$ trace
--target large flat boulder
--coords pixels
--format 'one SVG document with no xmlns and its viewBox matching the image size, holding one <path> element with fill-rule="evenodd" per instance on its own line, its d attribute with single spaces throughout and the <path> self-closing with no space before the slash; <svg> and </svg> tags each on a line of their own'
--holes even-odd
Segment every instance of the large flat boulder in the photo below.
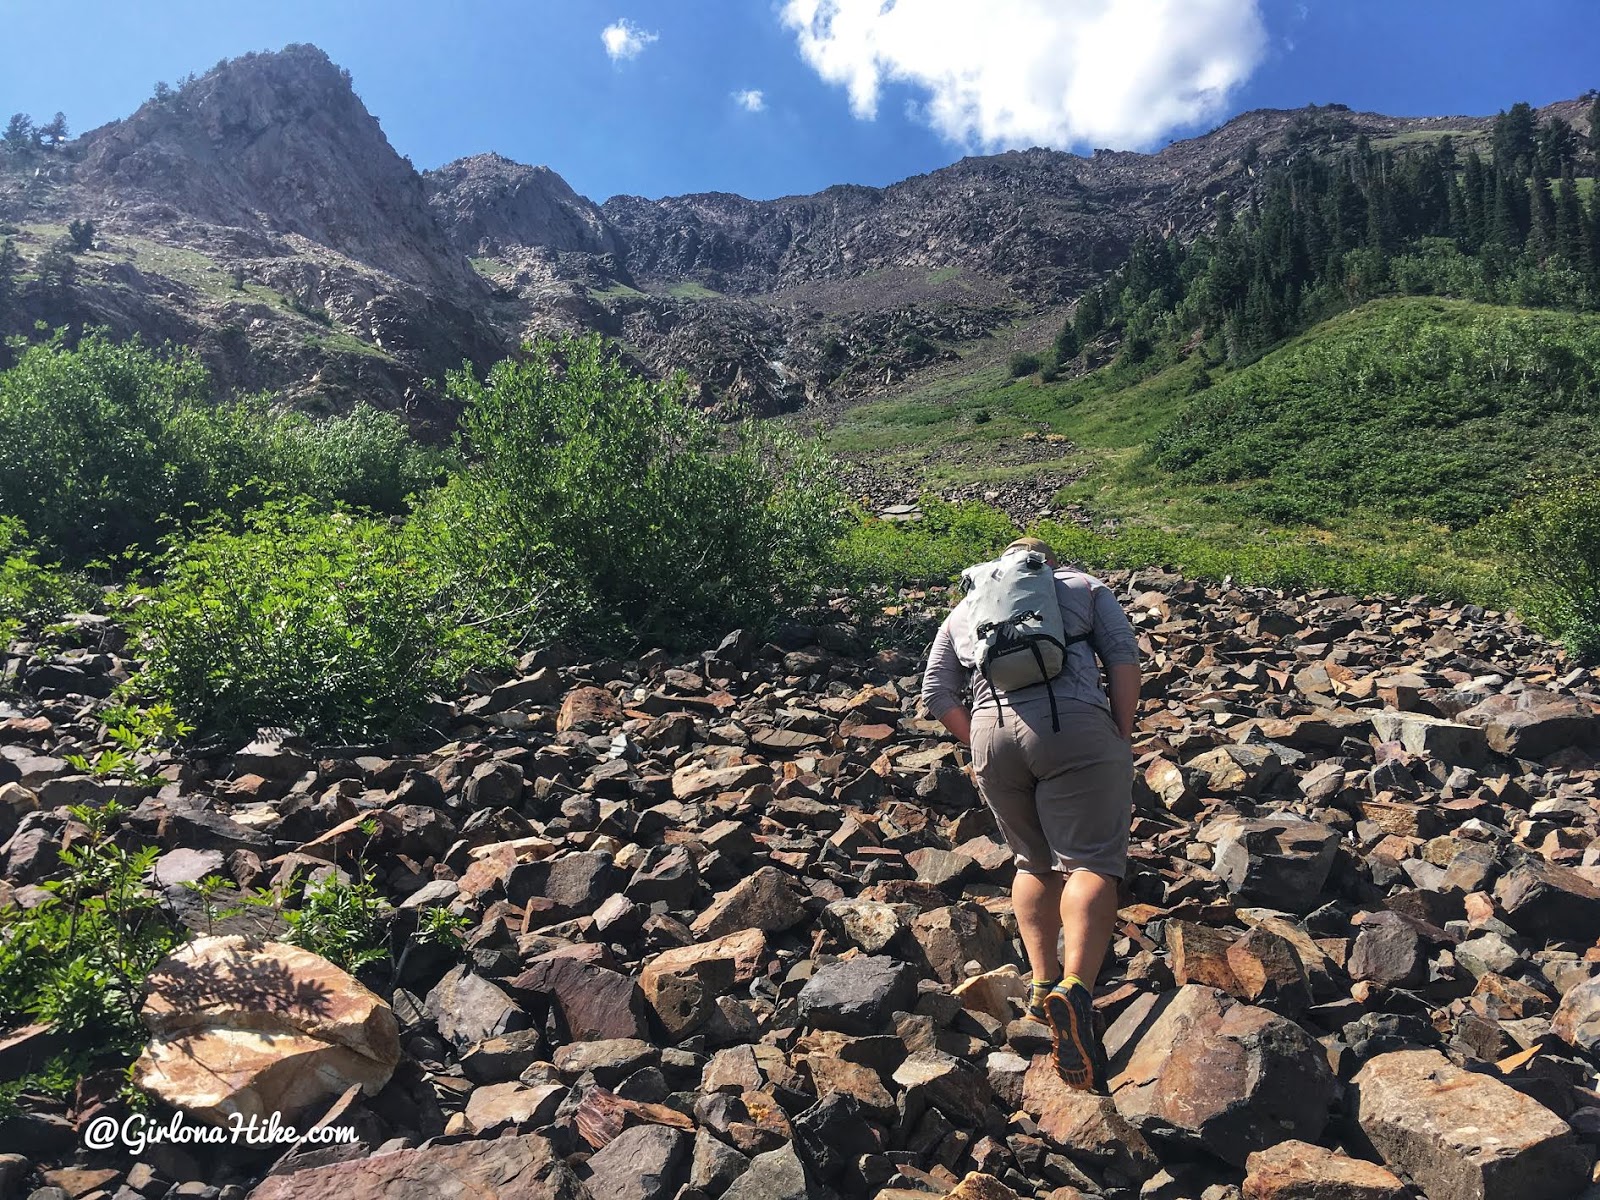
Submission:
<svg viewBox="0 0 1600 1200">
<path fill-rule="evenodd" d="M 581 1200 L 587 1194 L 542 1135 L 530 1134 L 523 1136 L 475 1139 L 416 1150 L 405 1150 L 269 1177 L 250 1193 L 250 1200 L 302 1200 L 306 1197 L 336 1197 L 340 1200 L 435 1200 L 439 1197 L 516 1197 L 520 1200 Z"/>
<path fill-rule="evenodd" d="M 191 1115 L 223 1125 L 235 1115 L 289 1114 L 358 1086 L 370 1096 L 387 1084 L 399 1060 L 398 1023 L 388 1004 L 332 963 L 304 949 L 273 942 L 256 942 L 240 936 L 204 937 L 181 948 L 157 967 L 140 1017 L 153 1036 L 135 1065 L 135 1081 L 142 1090 Z"/>
<path fill-rule="evenodd" d="M 1409 753 L 1451 766 L 1479 767 L 1487 760 L 1489 749 L 1486 733 L 1481 726 L 1464 722 L 1454 722 L 1420 713 L 1383 710 L 1371 715 L 1374 729 L 1383 741 L 1398 743 Z"/>
<path fill-rule="evenodd" d="M 1399 1050 L 1372 1058 L 1355 1077 L 1358 1125 L 1388 1166 L 1418 1185 L 1430 1200 L 1562 1200 L 1579 1195 L 1588 1184 L 1591 1155 L 1566 1122 L 1528 1096 L 1490 1076 L 1461 1070 L 1435 1050 Z"/>
</svg>

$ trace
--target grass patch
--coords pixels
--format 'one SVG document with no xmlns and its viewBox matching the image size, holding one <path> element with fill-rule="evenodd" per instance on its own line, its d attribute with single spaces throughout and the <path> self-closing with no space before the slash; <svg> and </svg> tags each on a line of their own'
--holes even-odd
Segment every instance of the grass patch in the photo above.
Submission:
<svg viewBox="0 0 1600 1200">
<path fill-rule="evenodd" d="M 1386 150 L 1409 148 L 1427 148 L 1436 145 L 1440 138 L 1447 136 L 1453 138 L 1458 154 L 1464 155 L 1469 149 L 1485 149 L 1492 143 L 1492 136 L 1489 130 L 1449 128 L 1428 128 L 1387 136 L 1371 138 L 1373 149 Z"/>
<path fill-rule="evenodd" d="M 708 300 L 721 298 L 724 294 L 694 281 L 685 281 L 674 285 L 667 290 L 667 295 L 680 300 Z"/>
<path fill-rule="evenodd" d="M 645 298 L 647 294 L 637 289 L 622 283 L 614 283 L 605 288 L 589 287 L 587 291 L 591 300 L 600 301 L 635 298 Z"/>
<path fill-rule="evenodd" d="M 1148 523 L 1129 523 L 1111 532 L 1052 520 L 1032 524 L 1025 532 L 1047 539 L 1066 562 L 1092 572 L 1165 568 L 1197 578 L 1279 588 L 1326 588 L 1363 596 L 1429 594 L 1502 608 L 1510 601 L 1503 580 L 1492 565 L 1426 543 L 1385 545 L 1335 537 L 1314 529 L 1255 529 L 1224 536 L 1214 527 L 1194 531 Z M 923 500 L 924 519 L 914 523 L 889 522 L 860 514 L 837 548 L 842 578 L 853 584 L 883 584 L 899 588 L 952 583 L 966 566 L 991 558 L 1022 531 L 999 511 L 980 503 L 948 504 L 928 496 Z"/>
<path fill-rule="evenodd" d="M 304 336 L 303 340 L 308 345 L 329 353 L 339 353 L 356 354 L 386 362 L 396 361 L 391 355 L 378 347 L 342 330 L 331 329 Z"/>
<path fill-rule="evenodd" d="M 948 266 L 929 271 L 926 277 L 927 285 L 935 286 L 959 279 L 962 274 L 962 269 L 958 266 Z"/>
</svg>

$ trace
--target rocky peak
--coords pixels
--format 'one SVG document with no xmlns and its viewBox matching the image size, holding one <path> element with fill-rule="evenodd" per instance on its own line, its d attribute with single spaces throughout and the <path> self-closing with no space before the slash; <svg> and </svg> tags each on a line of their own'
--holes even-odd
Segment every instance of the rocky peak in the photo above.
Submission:
<svg viewBox="0 0 1600 1200">
<path fill-rule="evenodd" d="M 378 123 L 352 89 L 350 76 L 313 45 L 291 45 L 280 52 L 251 54 L 225 62 L 168 95 L 149 100 L 131 117 L 88 133 L 78 183 L 116 202 L 116 209 L 145 224 L 186 217 L 209 224 L 297 235 L 413 283 L 476 288 L 471 270 L 452 249 L 429 215 L 419 174 L 389 144 Z"/>
<path fill-rule="evenodd" d="M 463 158 L 423 175 L 428 200 L 437 221 L 458 249 L 472 255 L 488 248 L 496 252 L 514 246 L 542 246 L 553 250 L 596 254 L 617 253 L 621 242 L 597 205 L 576 193 L 559 174 L 547 167 L 525 165 L 491 152 Z"/>
</svg>

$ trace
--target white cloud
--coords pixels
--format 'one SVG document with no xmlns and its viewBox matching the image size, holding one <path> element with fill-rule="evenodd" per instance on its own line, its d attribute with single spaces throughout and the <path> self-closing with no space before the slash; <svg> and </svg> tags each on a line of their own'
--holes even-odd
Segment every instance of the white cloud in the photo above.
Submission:
<svg viewBox="0 0 1600 1200">
<path fill-rule="evenodd" d="M 748 89 L 733 92 L 732 97 L 736 104 L 747 112 L 756 113 L 763 112 L 766 106 L 763 91 L 756 89 Z"/>
<path fill-rule="evenodd" d="M 783 0 L 780 17 L 795 33 L 803 58 L 824 80 L 845 87 L 856 117 L 873 119 L 884 84 L 903 83 L 926 93 L 925 120 L 941 135 L 962 145 L 992 149 L 1038 145 L 1148 146 L 1172 130 L 1217 116 L 1263 58 L 1267 36 L 1257 0 L 886 0 Z"/>
<path fill-rule="evenodd" d="M 659 34 L 642 30 L 624 18 L 603 29 L 600 36 L 609 57 L 615 62 L 632 59 L 638 56 L 646 46 L 658 40 Z"/>
</svg>

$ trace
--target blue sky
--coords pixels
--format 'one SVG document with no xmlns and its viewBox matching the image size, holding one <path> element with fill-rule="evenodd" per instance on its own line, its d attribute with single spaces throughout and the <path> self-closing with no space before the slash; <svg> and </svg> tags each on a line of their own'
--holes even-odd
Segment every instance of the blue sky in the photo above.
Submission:
<svg viewBox="0 0 1600 1200">
<path fill-rule="evenodd" d="M 840 181 L 881 185 L 949 163 L 963 154 L 1016 146 L 1153 148 L 1248 109 L 1333 101 L 1398 115 L 1491 113 L 1521 98 L 1542 104 L 1600 86 L 1600 22 L 1594 0 L 979 0 L 784 0 L 273 0 L 250 5 L 214 0 L 0 0 L 0 119 L 18 109 L 42 118 L 64 110 L 75 133 L 129 113 L 162 81 L 206 70 L 221 58 L 300 41 L 315 43 L 352 72 L 356 88 L 397 149 L 423 169 L 485 149 L 554 168 L 589 197 L 723 190 L 761 198 L 814 191 Z"/>
</svg>

